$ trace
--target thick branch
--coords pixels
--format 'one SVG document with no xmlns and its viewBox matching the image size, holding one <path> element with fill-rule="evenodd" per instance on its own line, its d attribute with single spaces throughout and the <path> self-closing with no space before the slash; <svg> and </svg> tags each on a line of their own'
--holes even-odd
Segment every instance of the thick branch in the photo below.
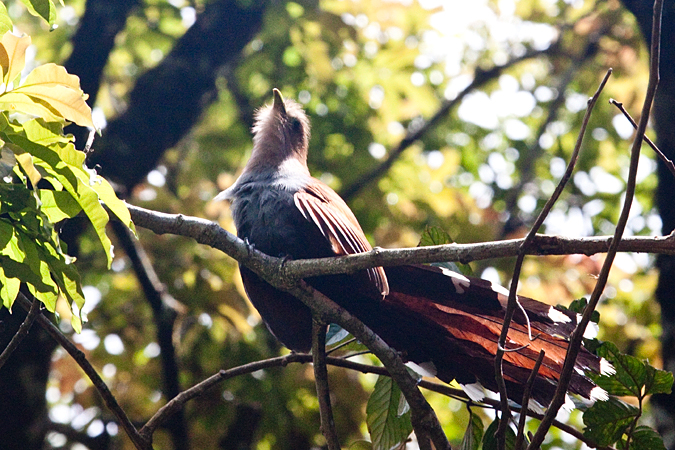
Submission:
<svg viewBox="0 0 675 450">
<path fill-rule="evenodd" d="M 465 263 L 472 261 L 516 256 L 525 239 L 516 239 L 493 242 L 466 244 L 453 244 L 401 249 L 376 249 L 371 252 L 331 258 L 286 261 L 268 256 L 246 245 L 246 243 L 220 227 L 217 223 L 201 218 L 157 212 L 128 204 L 133 219 L 137 226 L 144 227 L 158 234 L 173 234 L 195 239 L 197 242 L 219 249 L 238 261 L 254 269 L 267 265 L 276 265 L 287 276 L 298 278 L 330 274 L 351 273 L 371 267 L 454 261 Z M 527 255 L 560 255 L 583 254 L 588 256 L 609 251 L 612 236 L 576 238 L 542 235 L 536 235 L 526 251 Z M 619 245 L 619 251 L 675 255 L 675 235 L 661 237 L 649 237 L 637 236 L 624 238 Z"/>
</svg>

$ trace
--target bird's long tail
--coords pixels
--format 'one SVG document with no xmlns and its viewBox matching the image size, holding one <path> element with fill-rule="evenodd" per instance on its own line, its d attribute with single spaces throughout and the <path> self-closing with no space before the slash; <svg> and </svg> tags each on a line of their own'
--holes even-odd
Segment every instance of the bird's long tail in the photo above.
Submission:
<svg viewBox="0 0 675 450">
<path fill-rule="evenodd" d="M 508 296 L 507 290 L 486 280 L 466 277 L 448 270 L 431 266 L 402 266 L 385 269 L 390 286 L 390 293 L 382 302 L 378 320 L 373 325 L 375 331 L 409 360 L 434 371 L 437 377 L 447 382 L 456 379 L 475 400 L 480 396 L 481 386 L 496 392 L 494 361 Z M 519 305 L 509 331 L 503 363 L 503 372 L 509 398 L 520 403 L 524 388 L 541 350 L 545 355 L 532 390 L 531 398 L 544 407 L 548 405 L 555 391 L 566 355 L 569 337 L 577 324 L 577 314 L 561 310 L 531 299 L 519 296 Z M 591 400 L 607 399 L 607 394 L 586 376 L 587 372 L 610 373 L 614 370 L 609 363 L 583 348 L 577 358 L 568 391 Z"/>
</svg>

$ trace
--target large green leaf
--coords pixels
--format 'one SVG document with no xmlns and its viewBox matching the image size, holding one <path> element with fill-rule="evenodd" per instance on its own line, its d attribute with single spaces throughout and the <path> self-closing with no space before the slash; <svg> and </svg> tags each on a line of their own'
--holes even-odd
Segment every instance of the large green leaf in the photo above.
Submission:
<svg viewBox="0 0 675 450">
<path fill-rule="evenodd" d="M 624 434 L 628 432 L 629 428 L 635 419 L 639 414 L 639 409 L 620 401 L 614 397 L 610 397 L 608 401 L 597 402 L 583 414 L 583 420 L 586 427 L 583 434 L 599 445 L 606 446 L 611 445 L 620 439 Z"/>
<path fill-rule="evenodd" d="M 497 450 L 500 448 L 496 433 L 498 429 L 499 423 L 499 419 L 495 419 L 488 427 L 483 437 L 483 450 Z M 515 433 L 511 427 L 509 426 L 506 431 L 505 442 L 505 450 L 514 450 L 515 446 L 515 441 L 516 437 Z"/>
<path fill-rule="evenodd" d="M 368 401 L 366 411 L 366 421 L 373 445 L 373 450 L 389 450 L 400 447 L 407 439 L 412 431 L 409 411 L 399 416 L 400 399 L 402 395 L 400 390 L 390 377 L 379 376 L 374 389 Z"/>
<path fill-rule="evenodd" d="M 640 398 L 650 394 L 663 393 L 670 393 L 673 382 L 673 374 L 666 371 L 656 369 L 647 362 L 626 354 L 621 353 L 615 345 L 610 342 L 604 342 L 596 351 L 598 355 L 603 357 L 612 362 L 616 370 L 616 374 L 611 376 L 594 376 L 595 382 L 610 394 L 620 396 L 629 395 Z"/>
<path fill-rule="evenodd" d="M 656 431 L 646 426 L 637 426 L 633 433 L 629 448 L 631 450 L 665 450 L 665 446 L 661 437 Z"/>
<path fill-rule="evenodd" d="M 68 192 L 62 191 L 56 191 L 43 189 L 39 191 L 39 195 L 41 203 L 41 211 L 44 212 L 52 223 L 56 223 L 64 219 L 73 217 L 81 211 L 81 207 L 73 197 Z"/>
<path fill-rule="evenodd" d="M 459 449 L 460 450 L 478 450 L 483 437 L 484 428 L 481 418 L 477 415 L 470 411 L 470 419 Z"/>
</svg>

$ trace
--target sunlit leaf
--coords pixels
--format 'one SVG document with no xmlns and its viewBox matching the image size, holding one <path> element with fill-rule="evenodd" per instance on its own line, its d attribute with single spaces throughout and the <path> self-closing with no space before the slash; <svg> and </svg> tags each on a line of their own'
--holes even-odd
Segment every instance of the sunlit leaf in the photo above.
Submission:
<svg viewBox="0 0 675 450">
<path fill-rule="evenodd" d="M 42 17 L 50 26 L 54 25 L 56 18 L 56 9 L 54 3 L 50 0 L 21 0 L 25 5 L 30 13 L 35 16 Z"/>
<path fill-rule="evenodd" d="M 43 189 L 39 192 L 41 204 L 41 211 L 44 212 L 52 223 L 56 223 L 64 219 L 73 217 L 81 211 L 81 208 L 75 199 L 68 192 Z"/>
<path fill-rule="evenodd" d="M 5 3 L 0 2 L 0 35 L 4 35 L 8 31 L 12 30 L 13 26 L 12 22 L 8 14 L 8 12 L 4 4 Z"/>
<path fill-rule="evenodd" d="M 20 112 L 40 117 L 48 121 L 62 121 L 63 117 L 58 111 L 50 106 L 47 102 L 36 97 L 32 97 L 20 92 L 11 91 L 0 95 L 0 110 L 12 113 L 16 112 Z"/>
<path fill-rule="evenodd" d="M 15 155 L 16 160 L 19 164 L 26 175 L 30 181 L 33 187 L 37 186 L 37 185 L 41 178 L 40 174 L 33 164 L 33 160 L 32 156 L 28 153 L 24 153 Z"/>
<path fill-rule="evenodd" d="M 91 110 L 85 101 L 86 97 L 80 88 L 79 77 L 67 73 L 64 67 L 50 63 L 35 68 L 26 78 L 20 87 L 16 88 L 11 92 L 24 94 L 34 99 L 42 100 L 59 113 L 65 119 L 83 126 L 94 127 L 91 115 Z"/>
<path fill-rule="evenodd" d="M 0 67 L 2 70 L 2 81 L 7 85 L 19 76 L 25 65 L 25 54 L 26 50 L 31 43 L 31 39 L 29 36 L 19 37 L 15 36 L 10 30 L 4 34 L 0 43 Z"/>
<path fill-rule="evenodd" d="M 2 301 L 3 306 L 10 310 L 18 294 L 21 282 L 21 280 L 17 278 L 10 278 L 6 276 L 2 266 L 0 266 L 0 297 Z"/>
</svg>

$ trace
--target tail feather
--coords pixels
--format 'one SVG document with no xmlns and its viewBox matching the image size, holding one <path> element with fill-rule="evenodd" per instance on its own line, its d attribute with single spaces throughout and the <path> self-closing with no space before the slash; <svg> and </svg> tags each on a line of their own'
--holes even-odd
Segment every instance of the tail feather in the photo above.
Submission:
<svg viewBox="0 0 675 450">
<path fill-rule="evenodd" d="M 402 266 L 385 269 L 390 285 L 390 293 L 383 301 L 386 307 L 399 313 L 402 334 L 417 328 L 417 338 L 384 336 L 385 340 L 404 341 L 399 350 L 404 349 L 407 357 L 417 363 L 427 362 L 421 359 L 429 358 L 437 368 L 437 377 L 448 382 L 455 379 L 463 385 L 478 382 L 490 390 L 497 388 L 494 378 L 494 359 L 498 346 L 508 295 L 504 288 L 497 287 L 485 280 L 470 278 L 440 268 L 427 266 Z M 503 372 L 510 398 L 519 403 L 523 389 L 541 350 L 546 353 L 534 385 L 532 396 L 539 404 L 548 405 L 555 391 L 566 355 L 569 337 L 577 322 L 577 315 L 519 295 L 518 299 L 522 308 L 515 315 L 508 334 L 503 364 Z M 595 383 L 585 375 L 586 371 L 599 373 L 606 363 L 582 347 L 568 391 L 589 399 L 602 398 Z M 414 321 L 418 325 L 403 326 L 404 321 Z M 433 350 L 419 348 L 433 346 Z"/>
</svg>

